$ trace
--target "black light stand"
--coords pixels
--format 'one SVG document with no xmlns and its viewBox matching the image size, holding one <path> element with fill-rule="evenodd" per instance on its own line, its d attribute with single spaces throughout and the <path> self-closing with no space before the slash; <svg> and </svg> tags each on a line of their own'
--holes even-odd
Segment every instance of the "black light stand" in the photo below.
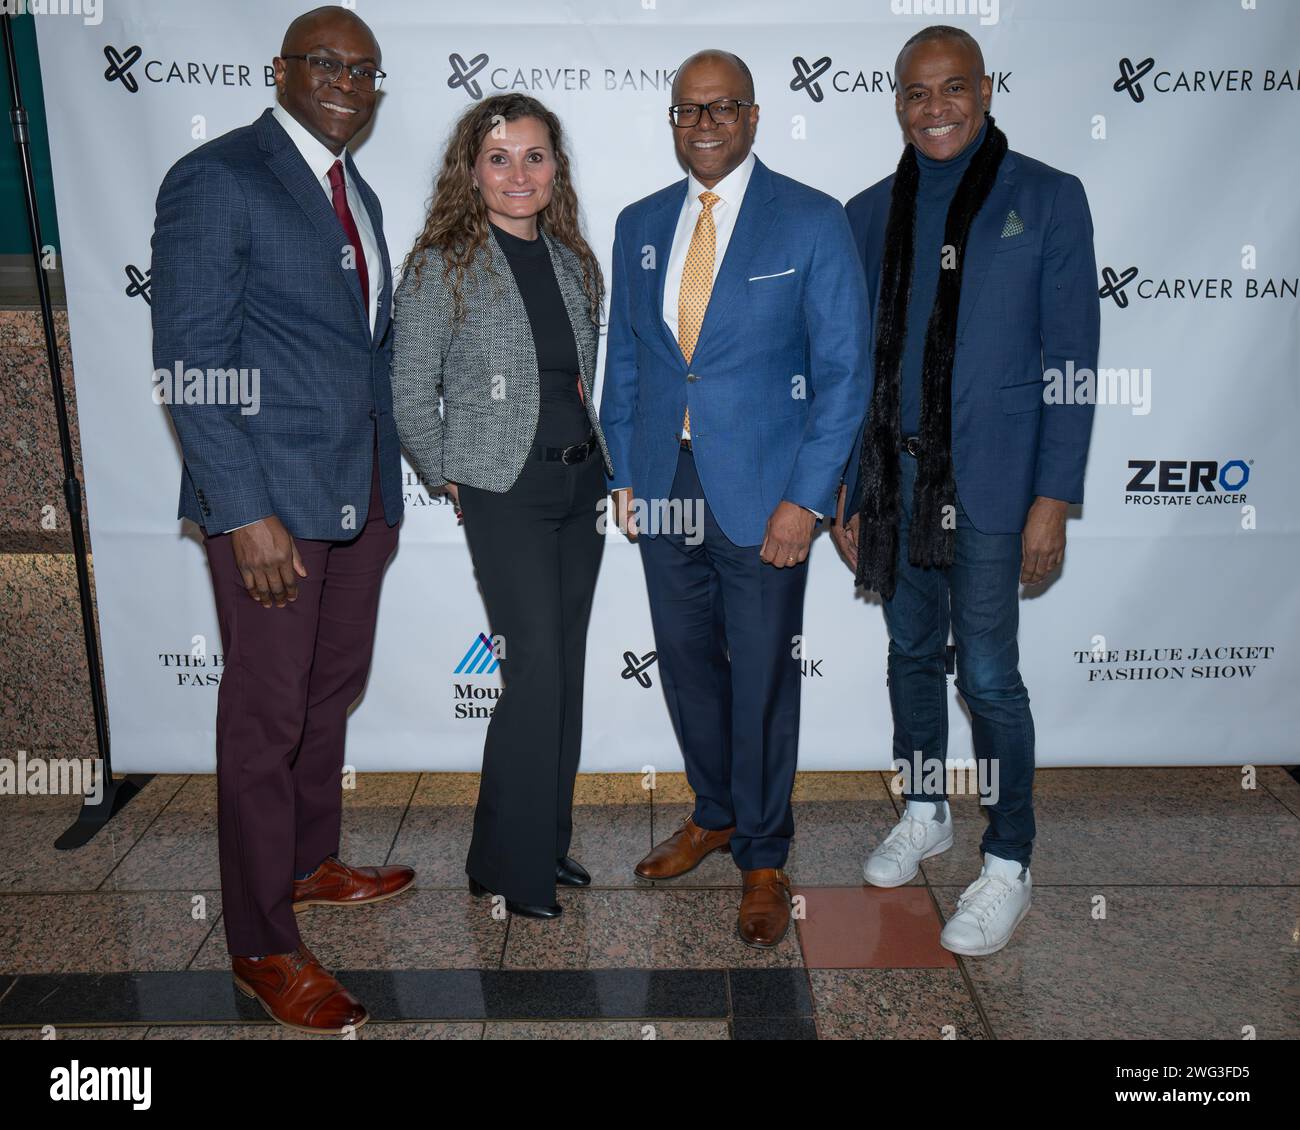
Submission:
<svg viewBox="0 0 1300 1130">
<path fill-rule="evenodd" d="M 134 776 L 115 781 L 112 775 L 108 725 L 83 525 L 81 488 L 77 479 L 48 281 L 43 263 L 38 201 L 31 154 L 27 114 L 22 99 L 11 14 L 3 14 L 3 43 L 8 72 L 12 130 L 22 166 L 28 224 L 65 477 L 63 487 L 72 536 L 88 668 L 89 684 L 102 783 L 99 802 L 84 801 L 76 822 L 58 837 L 54 847 L 63 850 L 84 846 L 147 782 L 150 776 Z"/>
</svg>

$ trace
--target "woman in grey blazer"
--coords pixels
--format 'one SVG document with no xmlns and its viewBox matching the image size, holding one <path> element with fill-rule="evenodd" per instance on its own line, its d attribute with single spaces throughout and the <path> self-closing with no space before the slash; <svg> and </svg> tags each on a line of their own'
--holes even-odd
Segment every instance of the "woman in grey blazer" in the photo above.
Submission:
<svg viewBox="0 0 1300 1130">
<path fill-rule="evenodd" d="M 460 512 L 498 651 L 504 686 L 489 725 L 467 869 L 471 892 L 502 894 L 511 912 L 545 919 L 559 916 L 555 885 L 586 886 L 591 878 L 568 854 L 572 830 L 572 794 L 580 753 L 586 635 L 603 542 L 601 518 L 611 464 L 592 399 L 603 286 L 600 269 L 580 230 L 579 211 L 558 119 L 536 99 L 514 94 L 487 98 L 468 109 L 452 132 L 423 229 L 410 254 L 394 300 L 393 398 L 396 427 L 410 458 L 430 488 L 445 487 Z"/>
</svg>

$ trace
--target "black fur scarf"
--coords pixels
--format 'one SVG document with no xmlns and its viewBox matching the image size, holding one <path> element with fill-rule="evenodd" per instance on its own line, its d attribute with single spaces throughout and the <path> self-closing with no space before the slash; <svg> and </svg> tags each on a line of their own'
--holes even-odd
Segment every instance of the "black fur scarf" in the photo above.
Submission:
<svg viewBox="0 0 1300 1130">
<path fill-rule="evenodd" d="M 861 453 L 859 480 L 861 502 L 856 582 L 892 599 L 895 588 L 900 516 L 900 375 L 913 264 L 914 222 L 919 171 L 913 148 L 909 143 L 897 167 L 886 228 L 874 358 L 875 381 Z M 953 562 L 955 508 L 955 488 L 951 452 L 951 385 L 962 274 L 970 226 L 991 190 L 1007 147 L 1007 139 L 988 114 L 986 134 L 957 187 L 946 217 L 944 244 L 956 248 L 956 268 L 942 270 L 928 324 L 923 355 L 919 461 L 908 546 L 910 563 L 919 567 L 944 567 Z"/>
</svg>

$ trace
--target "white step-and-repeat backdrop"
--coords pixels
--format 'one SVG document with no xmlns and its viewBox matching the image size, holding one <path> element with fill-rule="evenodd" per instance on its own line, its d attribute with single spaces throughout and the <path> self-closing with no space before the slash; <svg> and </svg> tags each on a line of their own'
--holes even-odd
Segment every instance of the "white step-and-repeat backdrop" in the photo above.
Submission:
<svg viewBox="0 0 1300 1130">
<path fill-rule="evenodd" d="M 569 132 L 590 240 L 607 266 L 615 215 L 626 204 L 680 177 L 665 112 L 677 63 L 706 45 L 737 51 L 752 67 L 762 111 L 756 150 L 770 166 L 845 199 L 893 170 L 902 146 L 891 93 L 893 59 L 904 40 L 926 23 L 956 23 L 980 39 L 994 86 L 993 109 L 1013 148 L 1082 177 L 1093 211 L 1103 312 L 1101 366 L 1120 370 L 1096 418 L 1083 517 L 1070 523 L 1067 567 L 1055 584 L 1022 600 L 1022 657 L 1044 765 L 1295 762 L 1300 540 L 1300 206 L 1300 4 L 1274 0 L 720 0 L 501 0 L 480 4 L 360 0 L 353 6 L 378 34 L 388 75 L 372 131 L 355 156 L 384 203 L 389 248 L 399 263 L 418 229 L 447 130 L 473 98 L 525 90 L 557 111 Z M 269 65 L 290 19 L 310 4 L 263 0 L 105 0 L 97 23 L 74 15 L 36 14 L 62 239 L 116 768 L 131 771 L 210 771 L 221 649 L 202 545 L 174 520 L 181 457 L 164 408 L 152 400 L 148 267 L 156 190 L 168 166 L 196 145 L 256 118 L 273 99 Z M 488 627 L 465 544 L 449 504 L 428 496 L 408 469 L 401 545 L 385 581 L 373 673 L 349 728 L 348 761 L 361 769 L 475 769 L 499 679 L 479 637 Z M 891 757 L 884 632 L 879 604 L 854 594 L 849 573 L 825 536 L 814 545 L 807 600 L 801 767 L 816 769 L 887 768 Z M 584 770 L 680 769 L 663 703 L 638 551 L 611 534 L 598 586 L 589 649 Z M 969 756 L 969 725 L 953 692 L 951 756 Z"/>
</svg>

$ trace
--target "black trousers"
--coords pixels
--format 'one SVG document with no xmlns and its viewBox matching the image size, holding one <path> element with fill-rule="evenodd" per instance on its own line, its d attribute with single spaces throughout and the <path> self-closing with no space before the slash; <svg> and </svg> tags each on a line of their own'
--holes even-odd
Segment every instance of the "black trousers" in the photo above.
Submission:
<svg viewBox="0 0 1300 1130">
<path fill-rule="evenodd" d="M 472 840 L 466 866 L 468 874 L 498 895 L 535 906 L 555 903 L 555 861 L 568 853 L 572 832 L 572 794 L 580 756 L 586 638 L 604 537 L 598 530 L 597 503 L 607 492 L 599 452 L 575 465 L 529 459 L 511 489 L 500 494 L 461 484 L 459 494 L 467 539 L 494 637 L 500 639 L 500 669 L 504 685 L 488 727 Z"/>
</svg>

